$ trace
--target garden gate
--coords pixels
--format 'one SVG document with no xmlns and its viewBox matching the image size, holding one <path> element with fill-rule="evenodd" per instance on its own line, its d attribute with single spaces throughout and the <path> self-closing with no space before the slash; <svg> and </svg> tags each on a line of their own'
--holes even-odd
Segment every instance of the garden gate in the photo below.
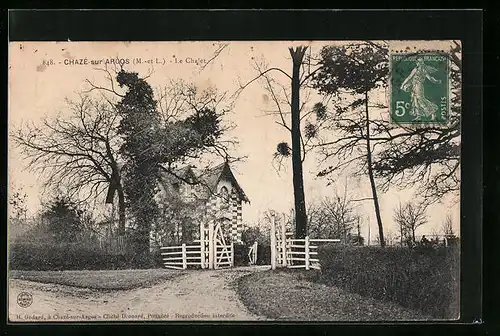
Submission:
<svg viewBox="0 0 500 336">
<path fill-rule="evenodd" d="M 340 242 L 340 239 L 310 239 L 308 235 L 303 239 L 292 239 L 292 232 L 287 232 L 284 221 L 280 221 L 281 225 L 277 226 L 274 214 L 271 218 L 271 268 L 276 269 L 277 265 L 290 268 L 320 269 L 317 249 L 318 247 L 317 243 L 335 243 Z"/>
<path fill-rule="evenodd" d="M 234 243 L 226 243 L 221 225 L 221 221 L 217 221 L 211 220 L 206 223 L 202 223 L 200 227 L 200 239 L 194 241 L 193 245 L 188 245 L 184 244 L 177 246 L 162 247 L 162 258 L 165 267 L 175 269 L 185 269 L 189 266 L 199 266 L 202 268 L 214 269 L 225 268 L 234 266 Z"/>
<path fill-rule="evenodd" d="M 201 226 L 200 231 L 200 241 L 203 248 L 203 252 L 204 258 L 202 268 L 208 267 L 210 269 L 214 269 L 232 267 L 234 264 L 234 243 L 227 244 L 225 240 L 222 228 L 222 220 L 210 221 L 206 224 Z"/>
</svg>

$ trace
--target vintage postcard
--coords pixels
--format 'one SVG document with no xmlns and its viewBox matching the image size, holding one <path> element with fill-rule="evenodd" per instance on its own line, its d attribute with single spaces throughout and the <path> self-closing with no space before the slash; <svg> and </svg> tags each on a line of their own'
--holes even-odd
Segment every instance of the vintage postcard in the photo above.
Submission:
<svg viewBox="0 0 500 336">
<path fill-rule="evenodd" d="M 452 40 L 431 41 L 276 41 L 130 42 L 11 42 L 9 46 L 8 175 L 8 320 L 12 323 L 135 321 L 413 321 L 455 320 L 460 317 L 460 240 L 461 42 Z"/>
</svg>

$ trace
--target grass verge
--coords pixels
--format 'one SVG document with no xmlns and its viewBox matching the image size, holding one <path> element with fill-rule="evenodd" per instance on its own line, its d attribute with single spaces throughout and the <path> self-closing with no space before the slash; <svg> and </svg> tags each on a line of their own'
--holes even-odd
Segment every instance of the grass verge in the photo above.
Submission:
<svg viewBox="0 0 500 336">
<path fill-rule="evenodd" d="M 417 311 L 405 308 L 391 302 L 381 301 L 345 291 L 341 289 L 314 282 L 318 274 L 311 271 L 289 270 L 277 270 L 256 273 L 240 278 L 238 282 L 238 293 L 243 303 L 252 313 L 274 319 L 296 321 L 406 321 L 427 320 L 431 318 Z"/>
<path fill-rule="evenodd" d="M 376 246 L 353 247 L 338 245 L 327 245 L 319 249 L 318 254 L 321 266 L 321 282 L 354 293 L 379 300 L 394 302 L 404 307 L 417 310 L 441 320 L 451 320 L 459 318 L 460 276 L 459 268 L 460 256 L 459 245 L 447 247 L 418 247 L 413 249 L 397 247 L 387 247 L 383 248 Z"/>
<path fill-rule="evenodd" d="M 99 290 L 128 290 L 136 288 L 150 286 L 165 280 L 171 279 L 177 276 L 184 274 L 184 272 L 164 269 L 137 269 L 133 270 L 104 270 L 94 271 L 90 270 L 46 271 L 26 271 L 14 270 L 10 271 L 10 278 L 44 283 L 56 284 L 75 287 Z"/>
</svg>

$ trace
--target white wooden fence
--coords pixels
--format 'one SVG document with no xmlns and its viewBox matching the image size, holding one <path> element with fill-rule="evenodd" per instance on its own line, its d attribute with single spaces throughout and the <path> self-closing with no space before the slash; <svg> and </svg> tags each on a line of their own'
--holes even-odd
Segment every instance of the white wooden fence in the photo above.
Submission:
<svg viewBox="0 0 500 336">
<path fill-rule="evenodd" d="M 277 265 L 290 268 L 305 268 L 306 270 L 315 269 L 320 269 L 320 265 L 318 257 L 318 243 L 336 243 L 340 242 L 340 239 L 310 239 L 308 235 L 303 239 L 292 239 L 292 233 L 286 232 L 283 221 L 281 227 L 277 229 L 274 219 L 272 215 L 271 230 L 271 268 L 276 269 Z"/>
<path fill-rule="evenodd" d="M 166 268 L 177 269 L 186 269 L 189 265 L 194 265 L 203 267 L 203 261 L 202 254 L 201 245 L 190 245 L 182 244 L 181 246 L 161 247 L 162 252 L 161 252 L 163 263 Z"/>
<path fill-rule="evenodd" d="M 164 266 L 171 269 L 186 269 L 190 266 L 198 266 L 202 268 L 210 268 L 210 265 L 207 265 L 205 255 L 209 252 L 202 248 L 205 246 L 198 240 L 192 245 L 183 244 L 178 246 L 161 247 L 161 253 Z M 234 244 L 233 243 L 226 245 L 215 245 L 213 268 L 217 269 L 220 268 L 232 267 L 234 264 Z"/>
<path fill-rule="evenodd" d="M 305 268 L 306 270 L 313 269 L 320 269 L 320 266 L 318 256 L 318 247 L 317 243 L 335 243 L 341 241 L 338 239 L 310 239 L 307 235 L 304 239 L 287 239 L 286 242 L 285 261 L 281 260 L 281 265 L 291 268 Z"/>
</svg>

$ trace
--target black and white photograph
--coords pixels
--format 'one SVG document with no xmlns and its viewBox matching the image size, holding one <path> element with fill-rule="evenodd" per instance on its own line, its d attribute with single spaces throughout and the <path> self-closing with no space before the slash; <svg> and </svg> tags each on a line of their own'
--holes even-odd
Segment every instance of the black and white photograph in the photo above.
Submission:
<svg viewBox="0 0 500 336">
<path fill-rule="evenodd" d="M 266 41 L 213 41 L 127 42 L 9 42 L 8 123 L 8 319 L 12 322 L 36 323 L 114 321 L 314 321 L 346 322 L 409 321 L 451 321 L 460 319 L 460 224 L 462 73 L 462 41 L 455 40 Z"/>
</svg>

